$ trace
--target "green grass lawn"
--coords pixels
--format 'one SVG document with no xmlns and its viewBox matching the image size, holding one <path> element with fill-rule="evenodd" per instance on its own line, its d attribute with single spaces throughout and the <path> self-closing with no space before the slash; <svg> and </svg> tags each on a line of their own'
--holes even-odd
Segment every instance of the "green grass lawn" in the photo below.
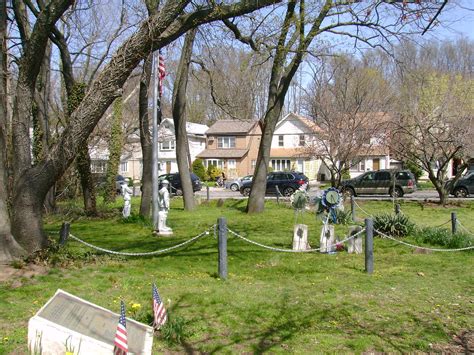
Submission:
<svg viewBox="0 0 474 355">
<path fill-rule="evenodd" d="M 226 281 L 217 278 L 217 241 L 212 233 L 186 248 L 156 257 L 115 257 L 96 252 L 73 241 L 69 242 L 66 248 L 50 257 L 49 262 L 53 264 L 46 275 L 20 279 L 21 285 L 13 280 L 0 284 L 0 353 L 26 353 L 27 321 L 59 288 L 114 311 L 119 312 L 119 300 L 141 304 L 143 309 L 128 315 L 140 321 L 148 321 L 152 313 L 150 305 L 151 283 L 156 282 L 172 318 L 184 323 L 181 342 L 173 345 L 158 336 L 154 341 L 154 352 L 257 353 L 268 351 L 273 353 L 346 352 L 401 352 L 430 351 L 430 344 L 445 343 L 462 330 L 474 329 L 474 252 L 462 252 L 417 254 L 411 249 L 386 240 L 375 239 L 375 272 L 371 275 L 364 273 L 364 255 L 307 253 L 295 254 L 268 251 L 230 236 L 228 241 L 229 275 Z M 121 221 L 118 203 L 100 219 L 81 217 L 75 219 L 71 226 L 72 234 L 98 246 L 119 251 L 152 251 L 180 243 L 202 232 L 214 224 L 219 216 L 226 217 L 229 228 L 255 241 L 280 248 L 291 248 L 295 214 L 286 205 L 267 202 L 264 214 L 248 215 L 244 213 L 246 201 L 227 200 L 221 208 L 215 202 L 200 206 L 193 212 L 183 211 L 180 199 L 174 199 L 168 222 L 175 234 L 167 238 L 151 236 L 149 225 L 137 219 L 129 224 Z M 438 225 L 449 220 L 451 211 L 456 211 L 459 219 L 467 229 L 474 232 L 474 203 L 466 203 L 446 208 L 409 202 L 402 204 L 402 211 L 419 225 Z M 311 247 L 318 246 L 321 223 L 312 213 L 304 213 L 297 221 L 308 225 Z M 369 215 L 392 210 L 391 202 L 357 202 Z M 45 218 L 47 231 L 55 239 L 64 216 L 56 215 Z M 342 237 L 347 231 L 347 226 L 337 226 L 335 233 Z M 74 206 L 67 206 L 68 218 L 76 215 Z M 138 200 L 133 200 L 133 211 L 137 212 Z M 357 217 L 364 218 L 364 213 L 358 209 Z"/>
</svg>

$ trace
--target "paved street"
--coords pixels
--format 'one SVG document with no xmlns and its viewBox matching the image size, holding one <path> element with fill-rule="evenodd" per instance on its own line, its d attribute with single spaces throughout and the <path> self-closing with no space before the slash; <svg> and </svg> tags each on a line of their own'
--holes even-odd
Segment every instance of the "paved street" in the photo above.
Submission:
<svg viewBox="0 0 474 355">
<path fill-rule="evenodd" d="M 402 199 L 406 200 L 421 201 L 439 201 L 438 195 L 435 190 L 420 190 L 414 193 L 405 195 Z M 239 192 L 234 192 L 228 189 L 219 188 L 211 187 L 209 190 L 209 199 L 218 199 L 220 198 L 225 199 L 229 198 L 238 199 L 247 198 L 242 196 Z M 366 195 L 356 197 L 357 200 L 391 200 L 391 197 L 388 195 Z M 451 195 L 450 200 L 459 201 L 474 201 L 474 195 L 467 198 L 455 198 Z M 314 197 L 320 190 L 316 187 L 312 187 L 309 191 L 310 197 Z M 199 192 L 195 194 L 200 196 L 204 199 L 207 198 L 207 191 L 205 187 Z M 276 197 L 274 196 L 266 196 L 271 199 Z"/>
</svg>

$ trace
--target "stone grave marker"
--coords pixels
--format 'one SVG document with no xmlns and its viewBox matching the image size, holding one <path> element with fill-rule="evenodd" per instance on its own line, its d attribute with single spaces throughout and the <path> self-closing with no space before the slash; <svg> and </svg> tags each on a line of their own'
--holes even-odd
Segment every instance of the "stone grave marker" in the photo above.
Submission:
<svg viewBox="0 0 474 355">
<path fill-rule="evenodd" d="M 320 252 L 323 253 L 332 253 L 336 251 L 336 241 L 335 234 L 334 225 L 330 225 L 328 224 L 325 226 L 323 225 L 320 238 Z"/>
<path fill-rule="evenodd" d="M 348 241 L 348 253 L 352 253 L 361 254 L 363 249 L 362 248 L 362 237 L 363 237 L 360 233 L 359 235 L 353 238 Z M 357 226 L 351 226 L 349 229 L 349 236 L 351 236 L 361 231 L 363 227 Z"/>
<path fill-rule="evenodd" d="M 308 226 L 304 224 L 296 224 L 294 227 L 293 248 L 293 250 L 305 250 L 310 249 L 310 247 L 308 241 Z"/>
<path fill-rule="evenodd" d="M 57 290 L 54 296 L 28 321 L 28 345 L 30 349 L 42 349 L 42 354 L 66 354 L 66 343 L 70 349 L 75 349 L 74 354 L 112 354 L 114 346 L 114 340 L 118 322 L 119 314 L 115 313 L 61 290 Z M 151 354 L 153 339 L 153 328 L 127 318 L 126 323 L 128 339 L 129 354 Z"/>
</svg>

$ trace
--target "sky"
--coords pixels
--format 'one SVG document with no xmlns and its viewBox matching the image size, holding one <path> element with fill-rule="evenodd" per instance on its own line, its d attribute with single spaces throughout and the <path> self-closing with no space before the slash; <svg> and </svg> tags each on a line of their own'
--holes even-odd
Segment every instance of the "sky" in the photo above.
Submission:
<svg viewBox="0 0 474 355">
<path fill-rule="evenodd" d="M 465 36 L 473 40 L 474 40 L 474 0 L 459 0 L 452 3 L 448 3 L 444 10 L 439 17 L 441 25 L 434 28 L 429 34 L 425 34 L 425 36 L 429 36 L 443 40 L 456 38 L 461 36 Z"/>
</svg>

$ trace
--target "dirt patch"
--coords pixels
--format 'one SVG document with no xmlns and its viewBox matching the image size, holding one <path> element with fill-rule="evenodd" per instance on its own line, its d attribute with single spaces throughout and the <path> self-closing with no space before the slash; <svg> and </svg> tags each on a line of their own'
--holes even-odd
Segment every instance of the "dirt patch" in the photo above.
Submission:
<svg viewBox="0 0 474 355">
<path fill-rule="evenodd" d="M 47 266 L 36 264 L 31 263 L 25 265 L 20 268 L 15 268 L 11 266 L 2 266 L 0 269 L 0 282 L 12 281 L 12 287 L 17 287 L 21 286 L 20 278 L 31 278 L 35 276 L 47 274 L 48 270 Z"/>
<path fill-rule="evenodd" d="M 432 349 L 436 352 L 447 353 L 452 354 L 456 353 L 457 354 L 461 353 L 464 354 L 470 354 L 474 353 L 474 330 L 463 330 L 458 335 L 454 335 L 451 343 L 447 344 L 433 344 Z"/>
</svg>

